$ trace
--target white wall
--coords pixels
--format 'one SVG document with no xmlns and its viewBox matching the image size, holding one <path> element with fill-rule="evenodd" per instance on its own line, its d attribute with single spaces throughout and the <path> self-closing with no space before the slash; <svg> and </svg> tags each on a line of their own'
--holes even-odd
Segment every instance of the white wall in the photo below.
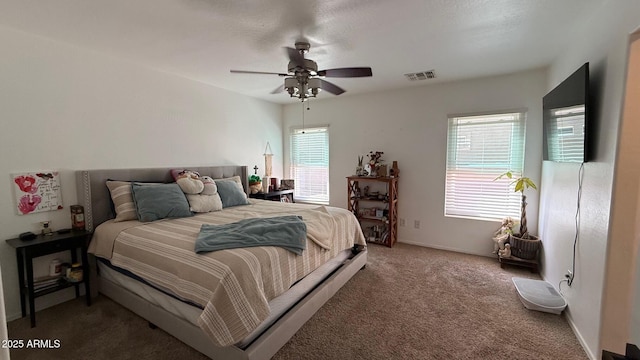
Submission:
<svg viewBox="0 0 640 360">
<path fill-rule="evenodd" d="M 575 280 L 571 288 L 563 286 L 563 293 L 568 302 L 567 314 L 574 331 L 592 359 L 599 358 L 601 338 L 607 335 L 601 333 L 601 318 L 599 310 L 616 304 L 602 304 L 606 263 L 618 261 L 615 259 L 606 259 L 609 230 L 609 216 L 614 166 L 618 135 L 625 70 L 628 36 L 640 23 L 640 1 L 605 1 L 594 17 L 577 31 L 574 41 L 567 45 L 565 52 L 554 61 L 549 72 L 547 91 L 552 89 L 585 62 L 590 62 L 595 115 L 596 155 L 594 161 L 585 164 L 581 206 L 580 239 L 577 246 Z M 579 165 L 544 162 L 542 173 L 539 228 L 544 243 L 543 266 L 543 277 L 556 286 L 571 266 Z"/>
<path fill-rule="evenodd" d="M 53 229 L 70 227 L 69 206 L 76 202 L 74 171 L 82 169 L 244 164 L 252 167 L 256 164 L 262 168 L 265 144 L 269 141 L 275 155 L 273 175 L 282 177 L 282 107 L 143 67 L 71 46 L 50 41 L 5 28 L 0 28 L 0 144 L 0 239 L 15 237 L 21 232 L 39 230 L 39 221 L 52 220 Z M 65 210 L 18 216 L 15 211 L 15 202 L 10 181 L 10 173 L 35 170 L 60 169 Z M 0 240 L 0 253 L 7 315 L 10 320 L 19 316 L 20 312 L 15 251 Z M 38 308 L 54 299 L 72 294 L 71 290 L 66 294 L 58 293 L 36 299 Z M 36 265 L 36 275 L 45 275 L 50 257 L 43 257 Z"/>
<path fill-rule="evenodd" d="M 535 181 L 539 179 L 542 148 L 542 96 L 545 88 L 546 70 L 537 70 L 523 73 L 374 93 L 312 101 L 310 110 L 305 113 L 305 124 L 330 124 L 330 202 L 332 206 L 347 207 L 347 188 L 345 176 L 354 175 L 358 155 L 366 155 L 370 150 L 383 151 L 387 163 L 397 159 L 400 168 L 399 187 L 399 217 L 406 219 L 407 227 L 399 227 L 399 241 L 426 246 L 489 256 L 493 249 L 492 234 L 500 225 L 496 222 L 444 217 L 444 196 L 447 131 L 447 115 L 509 109 L 528 108 L 525 173 Z M 285 169 L 288 165 L 288 132 L 290 127 L 301 125 L 301 104 L 287 105 L 284 112 L 285 152 Z M 528 194 L 529 205 L 528 220 L 532 233 L 537 231 L 537 194 L 532 192 Z M 421 229 L 413 229 L 414 219 L 421 222 Z"/>
<path fill-rule="evenodd" d="M 637 235 L 640 231 L 640 144 L 638 140 L 640 136 L 640 101 L 640 32 L 632 37 L 629 51 L 625 90 L 614 176 L 610 227 L 603 295 L 603 305 L 600 343 L 603 349 L 624 348 L 626 342 L 632 342 L 631 332 L 634 327 L 633 320 L 637 321 L 640 311 L 637 306 L 634 311 L 633 300 L 637 285 L 636 266 L 637 256 L 640 245 L 640 239 Z"/>
</svg>

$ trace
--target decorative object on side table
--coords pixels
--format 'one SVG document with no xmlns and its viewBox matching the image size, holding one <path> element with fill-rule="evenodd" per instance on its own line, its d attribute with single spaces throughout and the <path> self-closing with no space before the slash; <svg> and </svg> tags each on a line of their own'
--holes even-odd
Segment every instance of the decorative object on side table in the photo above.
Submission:
<svg viewBox="0 0 640 360">
<path fill-rule="evenodd" d="M 72 229 L 75 230 L 85 230 L 84 209 L 84 207 L 80 205 L 72 205 L 71 204 L 70 209 L 72 224 Z"/>
<path fill-rule="evenodd" d="M 294 190 L 295 186 L 293 185 L 295 184 L 294 179 L 282 179 L 281 181 L 280 190 Z"/>
<path fill-rule="evenodd" d="M 494 179 L 497 180 L 505 177 L 513 180 L 511 184 L 515 184 L 514 192 L 521 192 L 521 206 L 520 231 L 518 234 L 510 234 L 508 242 L 510 245 L 511 255 L 526 260 L 533 260 L 537 258 L 537 255 L 541 242 L 539 238 L 533 235 L 529 234 L 527 227 L 526 210 L 526 196 L 524 193 L 525 189 L 532 188 L 537 191 L 537 187 L 531 179 L 523 176 L 514 178 L 512 171 L 508 171 Z"/>
<path fill-rule="evenodd" d="M 250 192 L 251 194 L 255 194 L 259 193 L 262 189 L 262 181 L 260 177 L 260 176 L 254 174 L 249 177 L 249 184 Z"/>
<path fill-rule="evenodd" d="M 43 227 L 40 234 L 48 236 L 53 235 L 53 232 L 51 228 L 50 227 L 50 221 L 43 221 L 41 223 Z"/>
<path fill-rule="evenodd" d="M 272 175 L 272 162 L 273 154 L 268 140 L 265 149 L 265 153 L 263 154 L 265 158 L 265 173 L 262 179 L 262 192 L 269 193 L 270 179 Z"/>
</svg>

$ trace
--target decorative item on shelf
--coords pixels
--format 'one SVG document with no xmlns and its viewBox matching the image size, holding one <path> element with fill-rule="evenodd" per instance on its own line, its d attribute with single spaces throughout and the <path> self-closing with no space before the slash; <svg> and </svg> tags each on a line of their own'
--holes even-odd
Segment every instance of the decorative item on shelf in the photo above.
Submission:
<svg viewBox="0 0 640 360">
<path fill-rule="evenodd" d="M 376 168 L 376 173 L 378 177 L 387 177 L 387 165 L 385 164 L 378 164 Z"/>
<path fill-rule="evenodd" d="M 62 275 L 62 264 L 60 260 L 58 259 L 53 259 L 50 264 L 49 271 L 49 276 L 58 276 Z"/>
<path fill-rule="evenodd" d="M 514 178 L 512 171 L 508 171 L 497 177 L 494 181 L 505 177 L 513 180 L 510 184 L 515 184 L 514 191 L 521 193 L 521 206 L 520 231 L 518 234 L 510 234 L 508 241 L 510 245 L 510 255 L 523 259 L 528 260 L 536 259 L 539 248 L 541 244 L 541 240 L 536 236 L 529 234 L 527 227 L 526 210 L 526 195 L 524 195 L 524 191 L 530 187 L 537 191 L 537 186 L 535 184 L 530 178 L 522 176 Z"/>
<path fill-rule="evenodd" d="M 85 230 L 84 207 L 80 205 L 71 205 L 70 208 L 72 224 L 72 229 L 75 230 Z"/>
<path fill-rule="evenodd" d="M 292 190 L 295 188 L 294 183 L 294 179 L 283 179 L 281 180 L 281 184 L 280 186 L 281 190 Z"/>
<path fill-rule="evenodd" d="M 250 192 L 251 194 L 255 194 L 259 193 L 262 189 L 262 182 L 261 178 L 257 175 L 254 174 L 249 177 L 249 184 Z"/>
<path fill-rule="evenodd" d="M 393 160 L 391 169 L 389 171 L 389 176 L 392 177 L 398 177 L 399 173 L 399 170 L 397 162 L 398 161 L 394 161 Z"/>
<path fill-rule="evenodd" d="M 383 161 L 382 156 L 385 152 L 375 151 L 370 151 L 368 155 L 369 159 L 368 163 L 370 168 L 369 175 L 369 176 L 376 177 L 378 176 L 377 171 L 378 171 L 378 167 Z"/>
<path fill-rule="evenodd" d="M 358 164 L 356 168 L 356 176 L 367 176 L 368 174 L 368 172 L 364 169 L 363 162 L 364 157 L 362 156 L 358 156 Z"/>
<path fill-rule="evenodd" d="M 51 228 L 50 227 L 50 221 L 43 221 L 41 223 L 43 227 L 41 231 L 42 235 L 48 235 L 46 236 L 53 235 L 53 232 Z"/>
<path fill-rule="evenodd" d="M 83 273 L 82 268 L 80 263 L 75 263 L 71 265 L 71 267 L 67 269 L 66 274 L 66 280 L 70 282 L 81 282 L 83 279 Z"/>
<path fill-rule="evenodd" d="M 273 177 L 271 178 L 270 179 L 270 192 L 279 190 L 277 185 L 278 183 L 278 178 Z"/>
</svg>

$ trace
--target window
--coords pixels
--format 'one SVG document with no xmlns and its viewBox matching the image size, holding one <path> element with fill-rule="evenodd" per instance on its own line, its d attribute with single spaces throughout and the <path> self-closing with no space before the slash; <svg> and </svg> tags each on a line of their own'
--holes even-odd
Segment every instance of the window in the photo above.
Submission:
<svg viewBox="0 0 640 360">
<path fill-rule="evenodd" d="M 494 181 L 500 175 L 510 170 L 516 176 L 520 176 L 523 172 L 525 129 L 525 112 L 449 117 L 448 134 L 445 200 L 445 216 L 468 217 L 490 220 L 499 220 L 506 216 L 519 217 L 521 195 L 515 192 L 510 180 L 506 178 Z"/>
<path fill-rule="evenodd" d="M 290 173 L 295 182 L 294 196 L 297 201 L 309 202 L 325 204 L 329 204 L 329 139 L 328 126 L 311 128 L 301 129 L 292 129 L 290 136 L 290 147 L 291 151 L 290 158 Z"/>
</svg>

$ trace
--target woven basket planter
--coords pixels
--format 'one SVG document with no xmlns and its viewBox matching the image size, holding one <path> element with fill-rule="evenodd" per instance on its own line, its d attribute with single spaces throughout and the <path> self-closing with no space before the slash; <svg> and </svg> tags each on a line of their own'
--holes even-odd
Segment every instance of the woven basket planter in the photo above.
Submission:
<svg viewBox="0 0 640 360">
<path fill-rule="evenodd" d="M 539 249 L 541 244 L 541 240 L 534 236 L 530 235 L 530 239 L 523 239 L 517 236 L 520 234 L 509 235 L 509 242 L 511 251 L 511 255 L 522 259 L 531 260 L 536 259 L 537 255 Z"/>
</svg>

